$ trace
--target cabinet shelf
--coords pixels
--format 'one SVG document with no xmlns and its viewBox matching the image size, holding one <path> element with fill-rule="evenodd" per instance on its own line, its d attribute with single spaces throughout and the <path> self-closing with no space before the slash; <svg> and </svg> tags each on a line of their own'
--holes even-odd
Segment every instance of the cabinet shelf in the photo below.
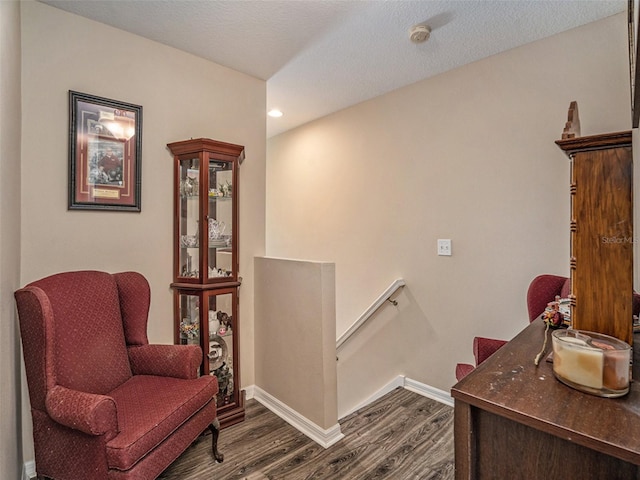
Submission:
<svg viewBox="0 0 640 480">
<path fill-rule="evenodd" d="M 207 248 L 213 249 L 217 249 L 218 252 L 232 252 L 232 248 L 229 246 L 217 246 L 209 244 Z M 192 246 L 187 246 L 181 245 L 180 248 L 185 249 L 194 249 L 198 251 L 199 247 L 198 245 Z"/>
<path fill-rule="evenodd" d="M 210 201 L 214 200 L 223 201 L 231 201 L 233 197 L 231 196 L 222 196 L 208 195 L 208 197 Z"/>
<path fill-rule="evenodd" d="M 217 195 L 205 195 L 209 200 L 230 201 L 231 201 L 233 197 L 229 195 L 225 196 Z M 200 195 L 196 194 L 191 195 L 187 195 L 181 194 L 180 197 L 184 199 L 192 199 L 196 200 L 200 198 Z"/>
</svg>

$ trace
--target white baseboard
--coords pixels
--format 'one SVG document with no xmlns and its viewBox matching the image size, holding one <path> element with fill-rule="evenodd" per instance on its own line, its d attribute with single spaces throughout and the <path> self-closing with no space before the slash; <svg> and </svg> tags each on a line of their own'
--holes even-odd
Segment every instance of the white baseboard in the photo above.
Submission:
<svg viewBox="0 0 640 480">
<path fill-rule="evenodd" d="M 406 376 L 399 375 L 374 393 L 341 416 L 343 418 L 368 405 L 397 388 L 401 387 L 413 392 L 450 406 L 454 406 L 453 398 L 446 392 L 433 387 L 405 377 Z"/>
<path fill-rule="evenodd" d="M 454 406 L 454 401 L 449 393 L 428 385 L 409 379 L 405 379 L 404 388 L 413 392 L 429 398 L 452 407 Z"/>
<path fill-rule="evenodd" d="M 248 400 L 253 399 L 255 396 L 255 385 L 251 385 L 247 387 L 241 389 L 245 391 L 245 399 Z"/>
<path fill-rule="evenodd" d="M 260 388 L 254 385 L 251 388 L 252 399 L 253 398 L 298 430 L 321 446 L 327 448 L 336 443 L 344 437 L 340 429 L 340 425 L 337 424 L 327 430 L 320 427 Z M 245 389 L 248 395 L 248 389 Z"/>
<path fill-rule="evenodd" d="M 21 480 L 30 480 L 35 478 L 36 477 L 35 460 L 31 460 L 24 463 L 22 473 Z"/>
<path fill-rule="evenodd" d="M 344 437 L 340 430 L 341 425 L 337 424 L 329 430 L 324 430 L 259 387 L 252 385 L 244 388 L 247 399 L 253 398 L 298 430 L 326 449 Z M 447 405 L 453 407 L 454 403 L 449 393 L 403 376 L 399 375 L 376 392 L 341 416 L 343 418 L 356 411 L 363 408 L 390 392 L 400 387 Z"/>
<path fill-rule="evenodd" d="M 375 392 L 364 400 L 347 411 L 347 412 L 340 416 L 341 419 L 344 418 L 358 410 L 365 407 L 376 400 L 399 387 L 404 387 L 405 381 L 405 376 L 396 376 L 392 381 L 388 383 L 380 389 Z"/>
</svg>

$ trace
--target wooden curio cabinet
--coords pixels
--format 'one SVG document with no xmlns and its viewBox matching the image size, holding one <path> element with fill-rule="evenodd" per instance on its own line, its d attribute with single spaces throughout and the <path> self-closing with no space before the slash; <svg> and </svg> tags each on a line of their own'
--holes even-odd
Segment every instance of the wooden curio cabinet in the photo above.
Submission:
<svg viewBox="0 0 640 480">
<path fill-rule="evenodd" d="M 174 157 L 174 280 L 171 286 L 174 291 L 174 339 L 177 344 L 199 344 L 203 351 L 202 375 L 216 375 L 220 389 L 217 399 L 218 415 L 222 428 L 244 420 L 244 391 L 240 391 L 238 290 L 240 285 L 238 254 L 238 168 L 244 154 L 244 147 L 208 139 L 194 139 L 167 144 Z"/>
<path fill-rule="evenodd" d="M 577 104 L 572 102 L 569 112 L 569 120 L 562 139 L 555 142 L 571 159 L 571 194 L 570 253 L 572 314 L 571 319 L 573 328 L 603 333 L 620 339 L 632 345 L 633 341 L 633 318 L 632 305 L 633 283 L 633 198 L 632 133 L 628 131 L 580 137 Z"/>
</svg>

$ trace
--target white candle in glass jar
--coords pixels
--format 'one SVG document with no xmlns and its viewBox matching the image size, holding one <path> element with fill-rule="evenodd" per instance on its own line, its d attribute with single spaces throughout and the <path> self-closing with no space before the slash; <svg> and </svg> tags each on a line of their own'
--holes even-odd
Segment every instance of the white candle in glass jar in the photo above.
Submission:
<svg viewBox="0 0 640 480">
<path fill-rule="evenodd" d="M 553 370 L 557 378 L 568 385 L 585 392 L 606 397 L 619 397 L 629 392 L 630 357 L 631 351 L 629 344 L 618 339 L 601 333 L 569 329 L 569 330 L 555 330 L 552 335 L 553 341 L 554 360 Z"/>
<path fill-rule="evenodd" d="M 603 389 L 604 351 L 598 348 L 590 347 L 585 341 L 578 338 L 568 337 L 563 337 L 563 341 L 557 343 L 554 352 L 554 369 L 555 373 L 568 381 L 591 388 L 599 389 Z"/>
</svg>

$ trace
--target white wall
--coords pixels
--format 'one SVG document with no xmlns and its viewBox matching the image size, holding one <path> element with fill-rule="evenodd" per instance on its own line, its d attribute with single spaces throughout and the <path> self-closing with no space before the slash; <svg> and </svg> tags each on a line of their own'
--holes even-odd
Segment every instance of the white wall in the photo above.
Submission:
<svg viewBox="0 0 640 480">
<path fill-rule="evenodd" d="M 20 413 L 21 405 L 19 336 L 13 296 L 13 292 L 19 287 L 20 275 L 20 140 L 21 131 L 20 89 L 20 3 L 16 1 L 1 1 L 0 6 L 0 106 L 0 200 L 0 386 L 0 470 L 0 479 L 18 479 L 22 461 L 22 450 L 20 442 Z"/>
<path fill-rule="evenodd" d="M 245 146 L 246 158 L 240 169 L 240 275 L 244 278 L 241 290 L 241 386 L 253 385 L 253 256 L 264 254 L 265 98 L 265 82 L 168 47 L 33 1 L 22 1 L 22 126 L 22 231 L 21 284 L 56 272 L 76 269 L 137 270 L 148 278 L 153 292 L 148 336 L 152 342 L 169 343 L 173 342 L 172 294 L 169 285 L 172 281 L 173 160 L 166 143 L 192 138 L 207 137 Z M 142 213 L 81 211 L 67 211 L 68 141 L 68 89 L 143 105 L 142 182 Z M 31 449 L 31 432 L 25 432 L 24 443 Z M 26 399 L 24 423 L 30 422 Z M 33 458 L 32 452 L 25 452 L 25 459 Z"/>
<path fill-rule="evenodd" d="M 338 336 L 398 277 L 407 282 L 398 309 L 383 308 L 377 315 L 389 320 L 363 335 L 370 341 L 355 342 L 340 354 L 342 361 L 371 361 L 364 376 L 342 366 L 339 371 L 339 410 L 341 414 L 399 373 L 447 392 L 454 381 L 455 363 L 472 361 L 472 337 L 479 335 L 509 339 L 527 324 L 525 294 L 529 281 L 539 273 L 568 274 L 569 224 L 568 160 L 553 142 L 561 137 L 570 101 L 578 100 L 584 135 L 630 129 L 630 112 L 626 14 L 620 14 L 468 65 L 349 108 L 271 139 L 267 147 L 267 255 L 336 262 Z M 453 257 L 436 256 L 437 238 L 453 239 Z"/>
</svg>

